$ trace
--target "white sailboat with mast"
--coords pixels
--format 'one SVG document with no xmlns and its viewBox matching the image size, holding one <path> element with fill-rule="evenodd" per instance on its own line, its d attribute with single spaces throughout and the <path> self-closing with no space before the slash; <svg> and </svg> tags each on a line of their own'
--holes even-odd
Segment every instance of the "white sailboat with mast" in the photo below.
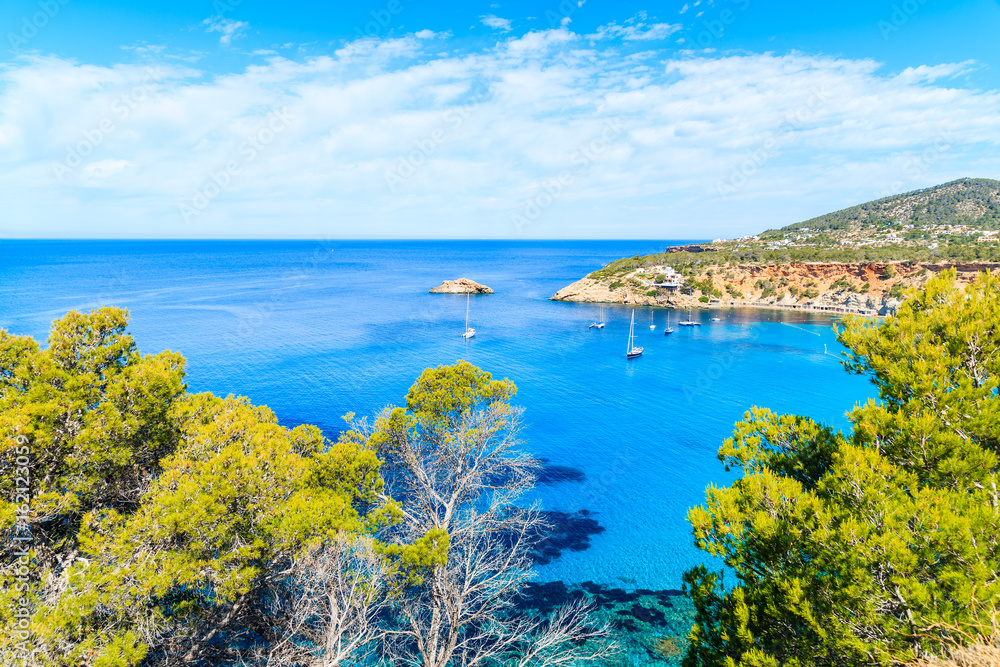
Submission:
<svg viewBox="0 0 1000 667">
<path fill-rule="evenodd" d="M 467 294 L 467 310 L 466 317 L 465 330 L 461 337 L 468 339 L 474 337 L 476 332 L 474 328 L 469 328 L 469 306 L 471 294 Z"/>
<path fill-rule="evenodd" d="M 692 312 L 690 308 L 689 311 L 688 320 L 679 322 L 679 326 L 686 326 L 688 327 L 699 326 L 702 324 L 698 321 L 694 321 L 692 318 Z"/>
<path fill-rule="evenodd" d="M 634 311 L 633 309 L 631 319 L 628 344 L 627 349 L 627 359 L 633 359 L 643 355 L 643 348 L 634 345 Z"/>
<path fill-rule="evenodd" d="M 600 316 L 598 321 L 592 322 L 589 328 L 595 328 L 602 329 L 605 327 L 605 323 L 603 313 L 603 304 L 600 308 Z"/>
</svg>

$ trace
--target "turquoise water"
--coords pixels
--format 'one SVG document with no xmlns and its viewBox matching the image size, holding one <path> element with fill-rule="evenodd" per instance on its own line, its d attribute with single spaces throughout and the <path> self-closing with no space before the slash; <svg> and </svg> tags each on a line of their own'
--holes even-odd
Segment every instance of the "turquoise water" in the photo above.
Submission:
<svg viewBox="0 0 1000 667">
<path fill-rule="evenodd" d="M 845 427 L 844 412 L 874 393 L 868 382 L 841 370 L 831 317 L 767 311 L 716 311 L 699 315 L 704 326 L 662 335 L 667 310 L 636 309 L 638 341 L 647 351 L 638 361 L 624 358 L 631 308 L 606 307 L 606 329 L 587 329 L 597 314 L 596 306 L 547 301 L 560 288 L 616 258 L 660 251 L 671 241 L 575 242 L 213 242 L 165 241 L 51 242 L 3 241 L 0 247 L 0 328 L 45 339 L 50 321 L 69 311 L 113 304 L 130 308 L 132 332 L 144 352 L 174 349 L 187 356 L 190 390 L 242 394 L 272 407 L 285 424 L 316 423 L 334 438 L 344 413 L 371 414 L 390 402 L 398 404 L 423 368 L 464 359 L 518 384 L 517 403 L 525 408 L 525 446 L 549 465 L 536 497 L 568 532 L 549 541 L 538 579 L 657 589 L 680 587 L 682 571 L 706 558 L 692 546 L 685 510 L 701 501 L 706 485 L 730 481 L 714 453 L 744 411 L 754 404 L 807 415 Z M 464 276 L 492 286 L 497 294 L 472 298 L 471 317 L 477 337 L 463 340 L 466 297 L 426 293 L 443 280 Z M 648 330 L 651 313 L 659 327 Z"/>
</svg>

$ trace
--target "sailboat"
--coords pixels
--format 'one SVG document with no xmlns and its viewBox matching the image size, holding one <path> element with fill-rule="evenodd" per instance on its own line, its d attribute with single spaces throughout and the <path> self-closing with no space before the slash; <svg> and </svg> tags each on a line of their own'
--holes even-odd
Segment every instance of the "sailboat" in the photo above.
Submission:
<svg viewBox="0 0 1000 667">
<path fill-rule="evenodd" d="M 651 309 L 650 313 L 651 317 L 650 323 L 649 327 L 651 331 L 656 329 L 656 325 L 654 321 L 654 313 Z"/>
<path fill-rule="evenodd" d="M 589 328 L 596 328 L 601 329 L 605 327 L 605 324 L 603 314 L 603 305 L 600 308 L 600 316 L 599 320 L 591 323 Z"/>
<path fill-rule="evenodd" d="M 469 305 L 471 294 L 467 294 L 467 310 L 466 317 L 465 332 L 462 334 L 463 338 L 468 339 L 474 337 L 476 332 L 474 328 L 469 328 Z"/>
<path fill-rule="evenodd" d="M 628 359 L 633 359 L 643 355 L 643 348 L 634 346 L 634 311 L 633 309 L 631 320 L 628 344 L 626 355 Z"/>
<path fill-rule="evenodd" d="M 674 332 L 674 331 L 675 330 L 670 327 L 670 313 L 668 310 L 667 315 L 667 321 L 666 326 L 664 330 L 664 335 L 668 335 Z"/>
<path fill-rule="evenodd" d="M 701 323 L 692 319 L 692 312 L 690 308 L 689 311 L 688 320 L 679 322 L 679 326 L 689 326 L 687 327 L 696 326 L 700 326 Z"/>
</svg>

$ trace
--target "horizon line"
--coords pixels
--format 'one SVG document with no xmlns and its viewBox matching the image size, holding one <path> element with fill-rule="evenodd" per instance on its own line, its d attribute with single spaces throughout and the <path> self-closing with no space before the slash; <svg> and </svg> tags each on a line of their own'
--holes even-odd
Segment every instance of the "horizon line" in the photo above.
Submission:
<svg viewBox="0 0 1000 667">
<path fill-rule="evenodd" d="M 443 241 L 510 242 L 565 241 L 569 242 L 584 241 L 611 241 L 615 242 L 648 241 L 676 241 L 706 243 L 712 240 L 703 238 L 672 238 L 662 237 L 640 238 L 619 238 L 615 237 L 605 238 L 532 238 L 528 239 L 506 238 L 488 238 L 430 237 L 370 237 L 372 238 L 319 236 L 317 237 L 0 237 L 0 243 L 7 241 L 52 241 L 56 242 L 71 241 L 378 241 L 382 242 L 395 241 L 417 241 L 426 242 Z"/>
</svg>

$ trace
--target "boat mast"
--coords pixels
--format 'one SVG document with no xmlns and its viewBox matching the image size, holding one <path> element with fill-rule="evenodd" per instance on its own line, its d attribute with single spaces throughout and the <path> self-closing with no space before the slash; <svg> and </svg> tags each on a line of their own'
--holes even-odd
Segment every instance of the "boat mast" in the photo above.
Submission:
<svg viewBox="0 0 1000 667">
<path fill-rule="evenodd" d="M 632 349 L 632 343 L 634 327 L 634 311 L 633 309 L 631 319 L 629 336 L 627 349 L 627 353 L 630 353 Z"/>
<path fill-rule="evenodd" d="M 465 332 L 468 332 L 469 328 L 468 326 L 469 318 L 469 306 L 471 294 L 467 293 L 467 311 L 465 327 Z"/>
</svg>

